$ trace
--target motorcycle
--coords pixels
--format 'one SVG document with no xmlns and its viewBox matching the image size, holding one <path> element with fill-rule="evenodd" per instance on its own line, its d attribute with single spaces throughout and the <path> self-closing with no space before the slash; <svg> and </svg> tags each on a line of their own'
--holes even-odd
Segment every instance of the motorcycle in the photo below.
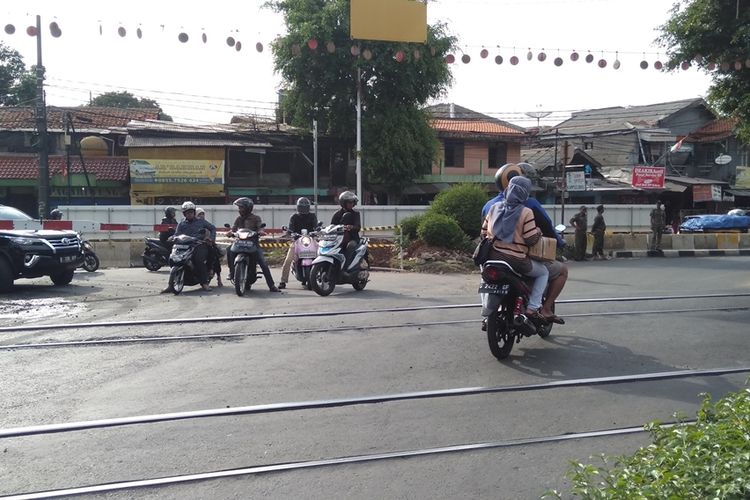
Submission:
<svg viewBox="0 0 750 500">
<path fill-rule="evenodd" d="M 348 263 L 346 258 L 344 240 L 345 233 L 343 225 L 330 225 L 319 231 L 318 256 L 313 262 L 310 271 L 309 281 L 311 289 L 321 296 L 328 296 L 334 291 L 336 284 L 351 284 L 355 290 L 360 291 L 365 288 L 369 279 L 369 269 L 368 238 L 361 238 Z"/>
<path fill-rule="evenodd" d="M 480 266 L 482 279 L 479 290 L 479 294 L 487 294 L 483 312 L 486 316 L 486 330 L 490 351 L 499 361 L 508 357 L 515 343 L 519 343 L 522 338 L 538 335 L 544 339 L 550 335 L 553 324 L 539 317 L 529 317 L 524 313 L 527 309 L 534 278 L 517 273 L 508 263 L 502 260 L 490 260 Z M 561 234 L 564 229 L 565 225 L 558 225 L 554 229 Z"/>
<path fill-rule="evenodd" d="M 99 269 L 100 263 L 99 258 L 95 253 L 93 247 L 90 242 L 81 238 L 81 248 L 83 259 L 79 267 L 89 272 L 94 272 Z"/>
<path fill-rule="evenodd" d="M 145 240 L 146 247 L 142 255 L 142 260 L 145 268 L 151 271 L 158 271 L 161 267 L 169 265 L 169 260 L 172 249 L 167 244 L 166 246 L 161 242 L 159 238 L 152 238 L 146 237 Z"/>
<path fill-rule="evenodd" d="M 258 279 L 259 273 L 257 266 L 257 253 L 259 249 L 259 243 L 260 233 L 251 230 L 242 228 L 236 232 L 235 239 L 230 248 L 231 252 L 235 255 L 234 264 L 234 270 L 232 276 L 236 294 L 241 297 L 245 294 Z M 265 224 L 261 224 L 261 228 L 265 227 Z M 224 227 L 229 227 L 227 223 Z"/>
<path fill-rule="evenodd" d="M 172 236 L 173 244 L 171 253 L 169 257 L 170 272 L 169 279 L 169 286 L 175 295 L 179 295 L 182 292 L 185 285 L 190 286 L 201 284 L 194 268 L 194 264 L 192 258 L 196 248 L 200 245 L 205 244 L 204 240 L 186 235 Z M 209 283 L 213 276 L 213 272 L 209 267 Z"/>
<path fill-rule="evenodd" d="M 289 233 L 293 239 L 294 259 L 292 267 L 292 272 L 298 281 L 307 289 L 311 289 L 310 280 L 310 274 L 313 262 L 318 254 L 318 249 L 317 232 L 308 233 L 307 229 L 303 229 L 301 233 Z M 282 230 L 288 230 L 284 226 Z"/>
</svg>

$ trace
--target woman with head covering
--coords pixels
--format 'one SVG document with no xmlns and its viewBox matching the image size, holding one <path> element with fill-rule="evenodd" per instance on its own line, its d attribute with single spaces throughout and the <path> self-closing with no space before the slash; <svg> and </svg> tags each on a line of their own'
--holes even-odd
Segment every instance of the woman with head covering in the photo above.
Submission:
<svg viewBox="0 0 750 500">
<path fill-rule="evenodd" d="M 554 318 L 554 313 L 550 310 L 545 310 L 542 305 L 542 298 L 547 285 L 549 273 L 547 267 L 540 262 L 531 260 L 528 256 L 529 247 L 534 245 L 541 236 L 541 230 L 537 227 L 532 210 L 524 206 L 531 188 L 531 182 L 527 177 L 517 176 L 511 179 L 505 192 L 505 200 L 494 204 L 490 209 L 483 223 L 482 232 L 483 237 L 494 238 L 489 259 L 506 261 L 516 272 L 535 278 L 529 300 L 527 315 L 540 315 L 545 318 Z"/>
</svg>

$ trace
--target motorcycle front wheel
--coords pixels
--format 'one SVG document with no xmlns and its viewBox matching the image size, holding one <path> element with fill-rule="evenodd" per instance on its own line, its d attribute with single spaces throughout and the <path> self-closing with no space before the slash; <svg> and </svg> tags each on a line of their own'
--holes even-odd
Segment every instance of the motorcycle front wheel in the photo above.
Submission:
<svg viewBox="0 0 750 500">
<path fill-rule="evenodd" d="M 506 317 L 506 311 L 500 310 L 489 315 L 487 319 L 487 336 L 490 349 L 492 353 L 498 360 L 502 360 L 508 357 L 512 349 L 515 339 L 510 327 L 510 324 Z"/>
<path fill-rule="evenodd" d="M 332 279 L 332 270 L 330 262 L 322 262 L 313 265 L 310 271 L 310 275 L 309 282 L 311 289 L 321 296 L 328 296 L 335 290 L 335 283 Z"/>
<path fill-rule="evenodd" d="M 244 260 L 239 262 L 235 263 L 234 270 L 234 282 L 236 294 L 241 297 L 244 296 L 247 286 L 247 264 Z"/>
<path fill-rule="evenodd" d="M 97 256 L 93 253 L 86 253 L 82 264 L 82 268 L 88 272 L 94 272 L 99 269 L 100 262 Z"/>
<path fill-rule="evenodd" d="M 184 269 L 180 267 L 181 268 L 174 268 L 170 271 L 169 284 L 173 291 L 174 295 L 179 295 L 183 291 L 184 285 Z"/>
<path fill-rule="evenodd" d="M 163 266 L 156 261 L 151 260 L 144 255 L 143 260 L 144 267 L 148 270 L 154 272 L 159 270 Z M 157 258 L 153 253 L 147 252 L 147 256 L 155 259 Z"/>
</svg>

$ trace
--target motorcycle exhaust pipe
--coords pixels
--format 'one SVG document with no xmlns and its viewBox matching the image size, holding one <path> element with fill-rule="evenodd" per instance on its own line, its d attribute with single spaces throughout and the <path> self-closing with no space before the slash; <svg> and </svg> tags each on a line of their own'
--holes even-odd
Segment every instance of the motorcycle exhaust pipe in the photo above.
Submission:
<svg viewBox="0 0 750 500">
<path fill-rule="evenodd" d="M 516 328 L 520 330 L 523 335 L 528 337 L 533 335 L 536 333 L 537 329 L 536 325 L 524 314 L 518 314 L 513 317 L 513 323 Z"/>
</svg>

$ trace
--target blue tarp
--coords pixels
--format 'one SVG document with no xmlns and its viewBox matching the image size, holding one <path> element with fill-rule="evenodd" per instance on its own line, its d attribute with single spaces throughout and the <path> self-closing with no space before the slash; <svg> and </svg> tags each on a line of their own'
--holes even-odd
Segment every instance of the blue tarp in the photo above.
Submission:
<svg viewBox="0 0 750 500">
<path fill-rule="evenodd" d="M 750 216 L 720 215 L 701 215 L 692 217 L 684 221 L 680 227 L 680 232 L 700 232 L 709 231 L 732 230 L 747 230 L 750 226 Z"/>
</svg>

